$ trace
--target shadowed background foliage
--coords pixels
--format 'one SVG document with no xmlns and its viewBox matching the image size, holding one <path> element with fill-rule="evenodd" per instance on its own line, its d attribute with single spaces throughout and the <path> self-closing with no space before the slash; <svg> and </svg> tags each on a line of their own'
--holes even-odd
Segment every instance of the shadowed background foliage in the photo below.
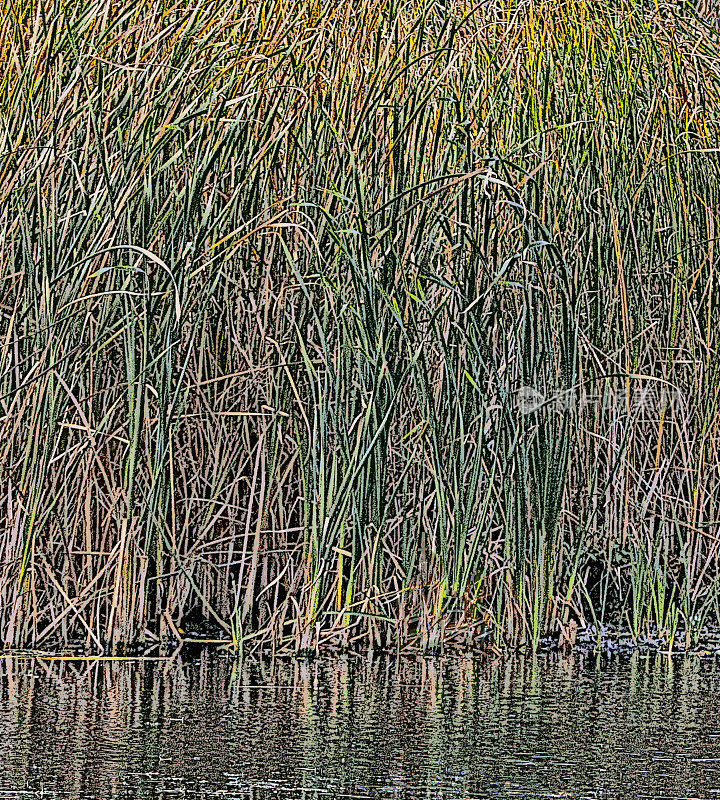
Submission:
<svg viewBox="0 0 720 800">
<path fill-rule="evenodd" d="M 6 646 L 58 646 L 79 640 L 97 651 L 156 641 L 202 625 L 243 648 L 418 647 L 536 644 L 570 624 L 622 623 L 638 636 L 655 630 L 668 639 L 718 619 L 718 291 L 720 71 L 718 22 L 711 9 L 636 2 L 349 2 L 75 2 L 2 0 L 0 107 L 0 632 Z"/>
</svg>

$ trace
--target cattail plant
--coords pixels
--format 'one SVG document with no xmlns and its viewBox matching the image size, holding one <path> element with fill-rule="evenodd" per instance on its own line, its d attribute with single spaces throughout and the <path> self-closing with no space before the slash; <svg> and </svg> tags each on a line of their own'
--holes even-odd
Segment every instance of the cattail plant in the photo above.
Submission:
<svg viewBox="0 0 720 800">
<path fill-rule="evenodd" d="M 5 646 L 59 647 L 78 643 L 97 652 L 194 637 L 199 629 L 242 650 L 313 651 L 323 648 L 535 647 L 570 624 L 617 624 L 673 642 L 719 620 L 717 276 L 719 72 L 717 27 L 690 7 L 649 6 L 636 0 L 521 0 L 475 6 L 464 2 L 171 2 L 3 2 L 0 152 L 0 508 L 0 633 Z"/>
</svg>

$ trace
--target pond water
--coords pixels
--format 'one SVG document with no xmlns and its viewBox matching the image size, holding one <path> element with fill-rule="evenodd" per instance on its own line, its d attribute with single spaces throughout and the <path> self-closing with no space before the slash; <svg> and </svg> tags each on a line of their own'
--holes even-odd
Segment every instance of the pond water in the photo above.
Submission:
<svg viewBox="0 0 720 800">
<path fill-rule="evenodd" d="M 552 798 L 720 798 L 720 662 L 700 657 L 677 659 L 637 654 L 612 661 L 548 658 L 493 662 L 472 659 L 362 660 L 237 664 L 219 657 L 159 662 L 79 662 L 0 658 L 0 797 L 139 798 L 470 798 L 501 797 Z"/>
</svg>

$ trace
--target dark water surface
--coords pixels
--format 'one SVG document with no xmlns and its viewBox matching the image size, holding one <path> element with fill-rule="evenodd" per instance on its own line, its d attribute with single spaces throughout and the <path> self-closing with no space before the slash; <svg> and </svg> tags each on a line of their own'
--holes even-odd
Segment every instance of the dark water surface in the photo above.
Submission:
<svg viewBox="0 0 720 800">
<path fill-rule="evenodd" d="M 471 798 L 494 797 L 559 798 L 720 798 L 720 665 L 697 657 L 686 660 L 636 654 L 621 661 L 530 659 L 499 663 L 458 659 L 291 662 L 237 666 L 231 661 L 207 657 L 187 662 L 53 662 L 0 658 L 0 798 L 43 797 L 98 798 Z"/>
</svg>

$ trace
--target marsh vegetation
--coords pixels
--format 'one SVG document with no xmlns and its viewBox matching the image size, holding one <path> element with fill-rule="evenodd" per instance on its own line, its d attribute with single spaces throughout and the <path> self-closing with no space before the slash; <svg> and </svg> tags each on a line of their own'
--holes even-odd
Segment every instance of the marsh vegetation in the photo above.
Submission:
<svg viewBox="0 0 720 800">
<path fill-rule="evenodd" d="M 680 630 L 697 639 L 704 624 L 720 622 L 718 281 L 720 76 L 718 19 L 682 4 L 538 0 L 481 4 L 422 2 L 167 1 L 3 0 L 0 52 L 0 632 L 6 646 L 60 647 L 76 641 L 97 652 L 183 636 L 201 626 L 244 649 L 530 647 L 571 624 L 622 624 L 636 637 L 655 630 L 670 647 Z"/>
</svg>

